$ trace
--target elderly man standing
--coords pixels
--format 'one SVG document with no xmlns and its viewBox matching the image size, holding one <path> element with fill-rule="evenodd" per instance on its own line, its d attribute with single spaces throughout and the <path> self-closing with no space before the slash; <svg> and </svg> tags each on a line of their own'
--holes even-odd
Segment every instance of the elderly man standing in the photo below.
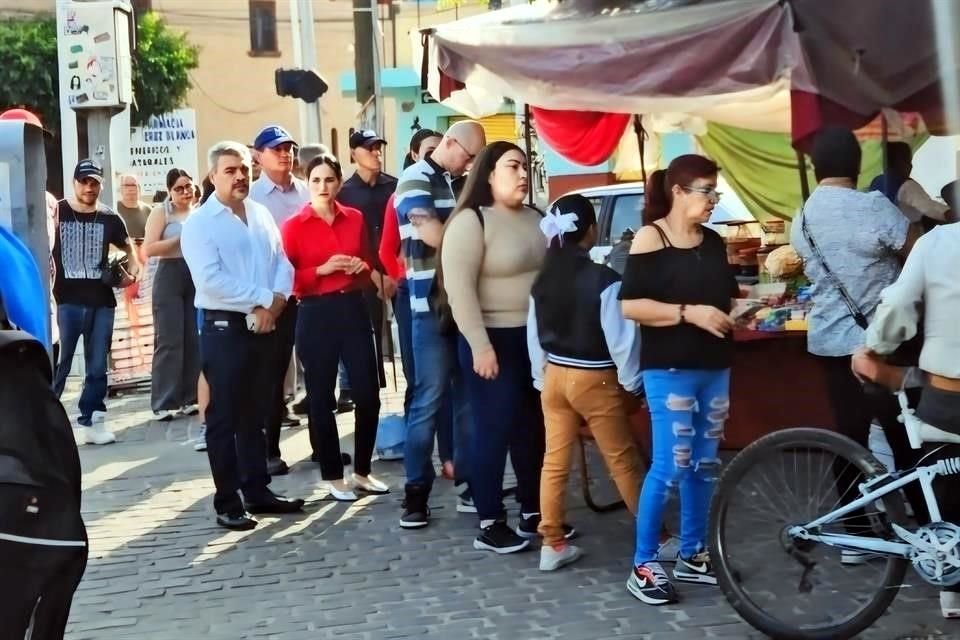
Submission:
<svg viewBox="0 0 960 640">
<path fill-rule="evenodd" d="M 276 360 L 276 324 L 292 292 L 293 270 L 283 251 L 280 234 L 272 215 L 264 206 L 248 198 L 251 157 L 245 145 L 228 141 L 215 144 L 208 153 L 209 175 L 216 191 L 184 223 L 180 244 L 196 287 L 196 306 L 202 310 L 201 351 L 202 368 L 210 388 L 210 401 L 206 411 L 206 443 L 216 490 L 214 501 L 219 526 L 242 531 L 258 525 L 251 513 L 290 513 L 300 511 L 304 501 L 283 498 L 270 491 L 262 426 L 271 405 L 276 374 L 274 367 L 262 366 Z"/>
<path fill-rule="evenodd" d="M 126 173 L 119 176 L 120 199 L 116 206 L 117 212 L 124 222 L 130 237 L 139 240 L 144 239 L 146 221 L 151 211 L 151 206 L 141 200 L 141 191 L 138 177 L 132 173 Z"/>
<path fill-rule="evenodd" d="M 254 155 L 261 165 L 261 176 L 251 184 L 250 198 L 266 207 L 272 216 L 278 228 L 289 218 L 299 211 L 309 200 L 309 193 L 305 182 L 293 175 L 294 161 L 297 144 L 292 137 L 284 128 L 277 126 L 266 126 L 258 133 L 254 141 Z M 285 401 L 284 384 L 293 351 L 297 311 L 296 301 L 290 297 L 277 321 L 277 356 L 268 390 L 272 395 L 264 429 L 267 437 L 267 471 L 271 476 L 287 474 L 289 470 L 281 455 L 280 446 L 281 429 L 284 422 L 300 422 L 288 418 Z"/>
<path fill-rule="evenodd" d="M 467 434 L 469 416 L 466 395 L 457 360 L 455 337 L 442 335 L 436 318 L 429 308 L 428 300 L 437 263 L 437 250 L 442 236 L 444 224 L 453 211 L 456 202 L 451 182 L 464 174 L 475 157 L 485 147 L 485 134 L 481 124 L 471 121 L 460 121 L 451 126 L 433 153 L 405 169 L 398 182 L 395 200 L 400 232 L 402 252 L 407 266 L 412 318 L 412 339 L 415 367 L 414 388 L 407 417 L 407 428 L 404 459 L 406 478 L 404 510 L 399 523 L 402 528 L 419 528 L 429 525 L 428 500 L 435 474 L 432 457 L 439 416 L 448 393 L 454 412 L 454 457 L 459 458 L 467 448 L 456 444 Z M 462 460 L 454 460 L 456 480 L 463 498 L 467 488 L 461 480 L 468 477 Z"/>
</svg>

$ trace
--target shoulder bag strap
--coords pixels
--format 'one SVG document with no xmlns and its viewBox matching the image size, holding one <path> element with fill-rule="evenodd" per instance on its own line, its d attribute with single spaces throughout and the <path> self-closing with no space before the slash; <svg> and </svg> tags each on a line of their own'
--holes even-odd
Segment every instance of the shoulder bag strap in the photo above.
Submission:
<svg viewBox="0 0 960 640">
<path fill-rule="evenodd" d="M 837 276 L 829 266 L 815 241 L 810 233 L 806 223 L 805 214 L 805 209 L 800 212 L 801 222 L 801 228 L 804 238 L 810 247 L 814 255 L 820 263 L 827 277 L 836 288 L 840 294 L 850 313 L 857 325 L 863 329 L 867 328 L 869 323 L 865 315 L 853 299 Z"/>
</svg>

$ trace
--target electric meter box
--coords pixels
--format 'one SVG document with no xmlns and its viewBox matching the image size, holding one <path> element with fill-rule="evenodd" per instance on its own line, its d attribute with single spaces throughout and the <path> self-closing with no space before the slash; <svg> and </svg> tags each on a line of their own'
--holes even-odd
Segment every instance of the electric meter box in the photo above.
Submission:
<svg viewBox="0 0 960 640">
<path fill-rule="evenodd" d="M 58 6 L 58 12 L 63 14 L 58 22 L 63 31 L 58 38 L 61 91 L 66 95 L 69 106 L 75 110 L 101 108 L 121 110 L 132 101 L 132 64 L 131 55 L 134 44 L 133 12 L 129 4 L 116 0 L 66 3 Z"/>
<path fill-rule="evenodd" d="M 52 248 L 51 236 L 55 231 L 47 204 L 45 185 L 47 175 L 43 133 L 40 127 L 25 122 L 0 120 L 0 225 L 13 233 L 29 248 L 34 258 L 47 294 L 49 294 L 50 253 Z"/>
</svg>

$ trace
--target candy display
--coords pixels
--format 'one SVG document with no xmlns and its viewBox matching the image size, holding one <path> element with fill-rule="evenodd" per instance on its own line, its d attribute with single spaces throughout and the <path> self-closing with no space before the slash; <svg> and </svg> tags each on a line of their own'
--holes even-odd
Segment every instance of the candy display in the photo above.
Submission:
<svg viewBox="0 0 960 640">
<path fill-rule="evenodd" d="M 803 278 L 797 278 L 788 283 L 761 284 L 750 288 L 746 297 L 737 300 L 732 312 L 736 325 L 738 329 L 768 332 L 787 331 L 805 331 L 807 327 L 807 314 L 811 308 L 809 284 Z"/>
</svg>

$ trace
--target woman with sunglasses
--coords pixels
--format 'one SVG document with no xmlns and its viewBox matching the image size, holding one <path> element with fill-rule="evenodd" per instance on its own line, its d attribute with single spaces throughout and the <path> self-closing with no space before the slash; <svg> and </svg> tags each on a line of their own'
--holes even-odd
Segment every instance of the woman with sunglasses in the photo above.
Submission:
<svg viewBox="0 0 960 640">
<path fill-rule="evenodd" d="M 154 328 L 154 354 L 152 363 L 151 406 L 159 420 L 166 421 L 182 415 L 191 415 L 196 412 L 198 379 L 200 374 L 199 345 L 194 304 L 195 288 L 180 248 L 180 236 L 183 225 L 193 208 L 194 186 L 191 176 L 184 170 L 175 168 L 168 172 L 166 180 L 169 195 L 165 201 L 154 208 L 147 219 L 142 250 L 145 256 L 157 259 L 152 290 L 152 304 Z"/>
<path fill-rule="evenodd" d="M 673 488 L 678 486 L 681 505 L 681 546 L 673 574 L 678 581 L 717 584 L 704 543 L 711 492 L 719 469 L 718 450 L 729 408 L 729 382 L 733 351 L 731 307 L 739 289 L 727 261 L 725 244 L 719 234 L 704 226 L 720 196 L 716 191 L 718 165 L 703 156 L 689 154 L 674 159 L 666 170 L 653 173 L 646 185 L 645 224 L 636 235 L 628 257 L 621 290 L 623 316 L 638 323 L 641 329 L 640 365 L 652 423 L 652 464 L 642 486 L 637 513 L 635 559 L 627 587 L 630 593 L 646 604 L 659 605 L 677 601 L 676 591 L 657 560 L 664 506 Z"/>
</svg>

